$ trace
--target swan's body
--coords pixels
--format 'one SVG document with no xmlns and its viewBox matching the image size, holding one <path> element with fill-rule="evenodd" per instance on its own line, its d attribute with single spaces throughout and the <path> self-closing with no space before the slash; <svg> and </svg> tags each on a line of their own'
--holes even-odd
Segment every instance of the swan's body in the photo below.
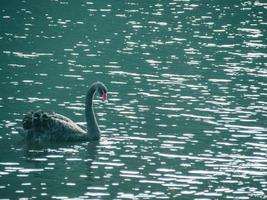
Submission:
<svg viewBox="0 0 267 200">
<path fill-rule="evenodd" d="M 100 131 L 96 119 L 93 108 L 93 99 L 97 90 L 102 97 L 103 102 L 107 99 L 107 89 L 103 83 L 99 82 L 95 82 L 89 89 L 86 95 L 85 108 L 85 113 L 87 124 L 87 130 L 83 130 L 82 128 L 70 119 L 62 115 L 55 113 L 49 113 L 41 111 L 33 112 L 29 113 L 24 117 L 23 121 L 24 135 L 27 140 L 34 141 L 77 141 L 98 140 L 100 137 Z"/>
</svg>

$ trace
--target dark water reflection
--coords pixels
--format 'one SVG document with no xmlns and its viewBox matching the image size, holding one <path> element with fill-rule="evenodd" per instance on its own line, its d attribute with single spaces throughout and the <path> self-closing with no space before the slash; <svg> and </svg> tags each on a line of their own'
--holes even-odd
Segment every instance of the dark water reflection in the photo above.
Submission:
<svg viewBox="0 0 267 200">
<path fill-rule="evenodd" d="M 234 1 L 230 2 L 189 0 L 181 1 L 155 2 L 124 1 L 98 2 L 83 1 L 75 2 L 51 0 L 36 3 L 27 0 L 16 2 L 3 0 L 1 9 L 0 26 L 1 59 L 0 72 L 0 143 L 1 147 L 0 166 L 0 198 L 57 199 L 72 198 L 91 199 L 266 199 L 267 172 L 266 155 L 267 147 L 266 56 L 266 25 L 265 16 L 267 4 L 262 1 Z M 23 114 L 28 111 L 39 109 L 58 112 L 69 117 L 84 127 L 84 98 L 89 84 L 98 80 L 105 82 L 109 89 L 109 102 L 103 105 L 98 98 L 95 102 L 95 109 L 102 134 L 100 142 L 28 145 L 22 142 L 18 132 Z"/>
</svg>

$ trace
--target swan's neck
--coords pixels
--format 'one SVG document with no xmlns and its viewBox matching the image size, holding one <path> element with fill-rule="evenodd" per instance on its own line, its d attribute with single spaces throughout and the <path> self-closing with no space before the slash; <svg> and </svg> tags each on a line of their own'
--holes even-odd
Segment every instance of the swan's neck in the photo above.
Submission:
<svg viewBox="0 0 267 200">
<path fill-rule="evenodd" d="M 100 132 L 96 119 L 93 106 L 93 101 L 95 93 L 96 93 L 97 87 L 93 85 L 88 91 L 86 96 L 86 100 L 85 107 L 86 105 L 85 112 L 87 124 L 87 133 L 90 140 L 96 140 L 100 138 Z"/>
</svg>

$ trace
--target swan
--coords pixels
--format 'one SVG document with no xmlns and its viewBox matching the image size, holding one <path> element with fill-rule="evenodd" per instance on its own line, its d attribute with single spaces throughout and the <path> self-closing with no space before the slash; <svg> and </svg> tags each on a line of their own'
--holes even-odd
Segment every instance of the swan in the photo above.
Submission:
<svg viewBox="0 0 267 200">
<path fill-rule="evenodd" d="M 64 116 L 57 113 L 50 113 L 39 110 L 35 112 L 28 112 L 24 117 L 22 121 L 23 131 L 22 135 L 28 140 L 33 141 L 74 141 L 81 141 L 100 140 L 100 132 L 94 111 L 93 106 L 93 101 L 94 97 L 97 92 L 99 93 L 103 101 L 107 101 L 107 87 L 103 83 L 98 81 L 93 83 L 90 87 L 86 95 L 85 106 L 85 114 L 87 125 L 87 130 L 82 129 L 82 128 L 70 119 Z"/>
</svg>

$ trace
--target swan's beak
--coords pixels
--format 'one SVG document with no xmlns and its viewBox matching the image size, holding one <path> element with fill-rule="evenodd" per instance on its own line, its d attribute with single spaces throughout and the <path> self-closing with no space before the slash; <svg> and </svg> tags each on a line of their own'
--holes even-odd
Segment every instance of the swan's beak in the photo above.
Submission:
<svg viewBox="0 0 267 200">
<path fill-rule="evenodd" d="M 107 93 L 103 93 L 102 97 L 101 97 L 103 102 L 107 101 Z"/>
</svg>

